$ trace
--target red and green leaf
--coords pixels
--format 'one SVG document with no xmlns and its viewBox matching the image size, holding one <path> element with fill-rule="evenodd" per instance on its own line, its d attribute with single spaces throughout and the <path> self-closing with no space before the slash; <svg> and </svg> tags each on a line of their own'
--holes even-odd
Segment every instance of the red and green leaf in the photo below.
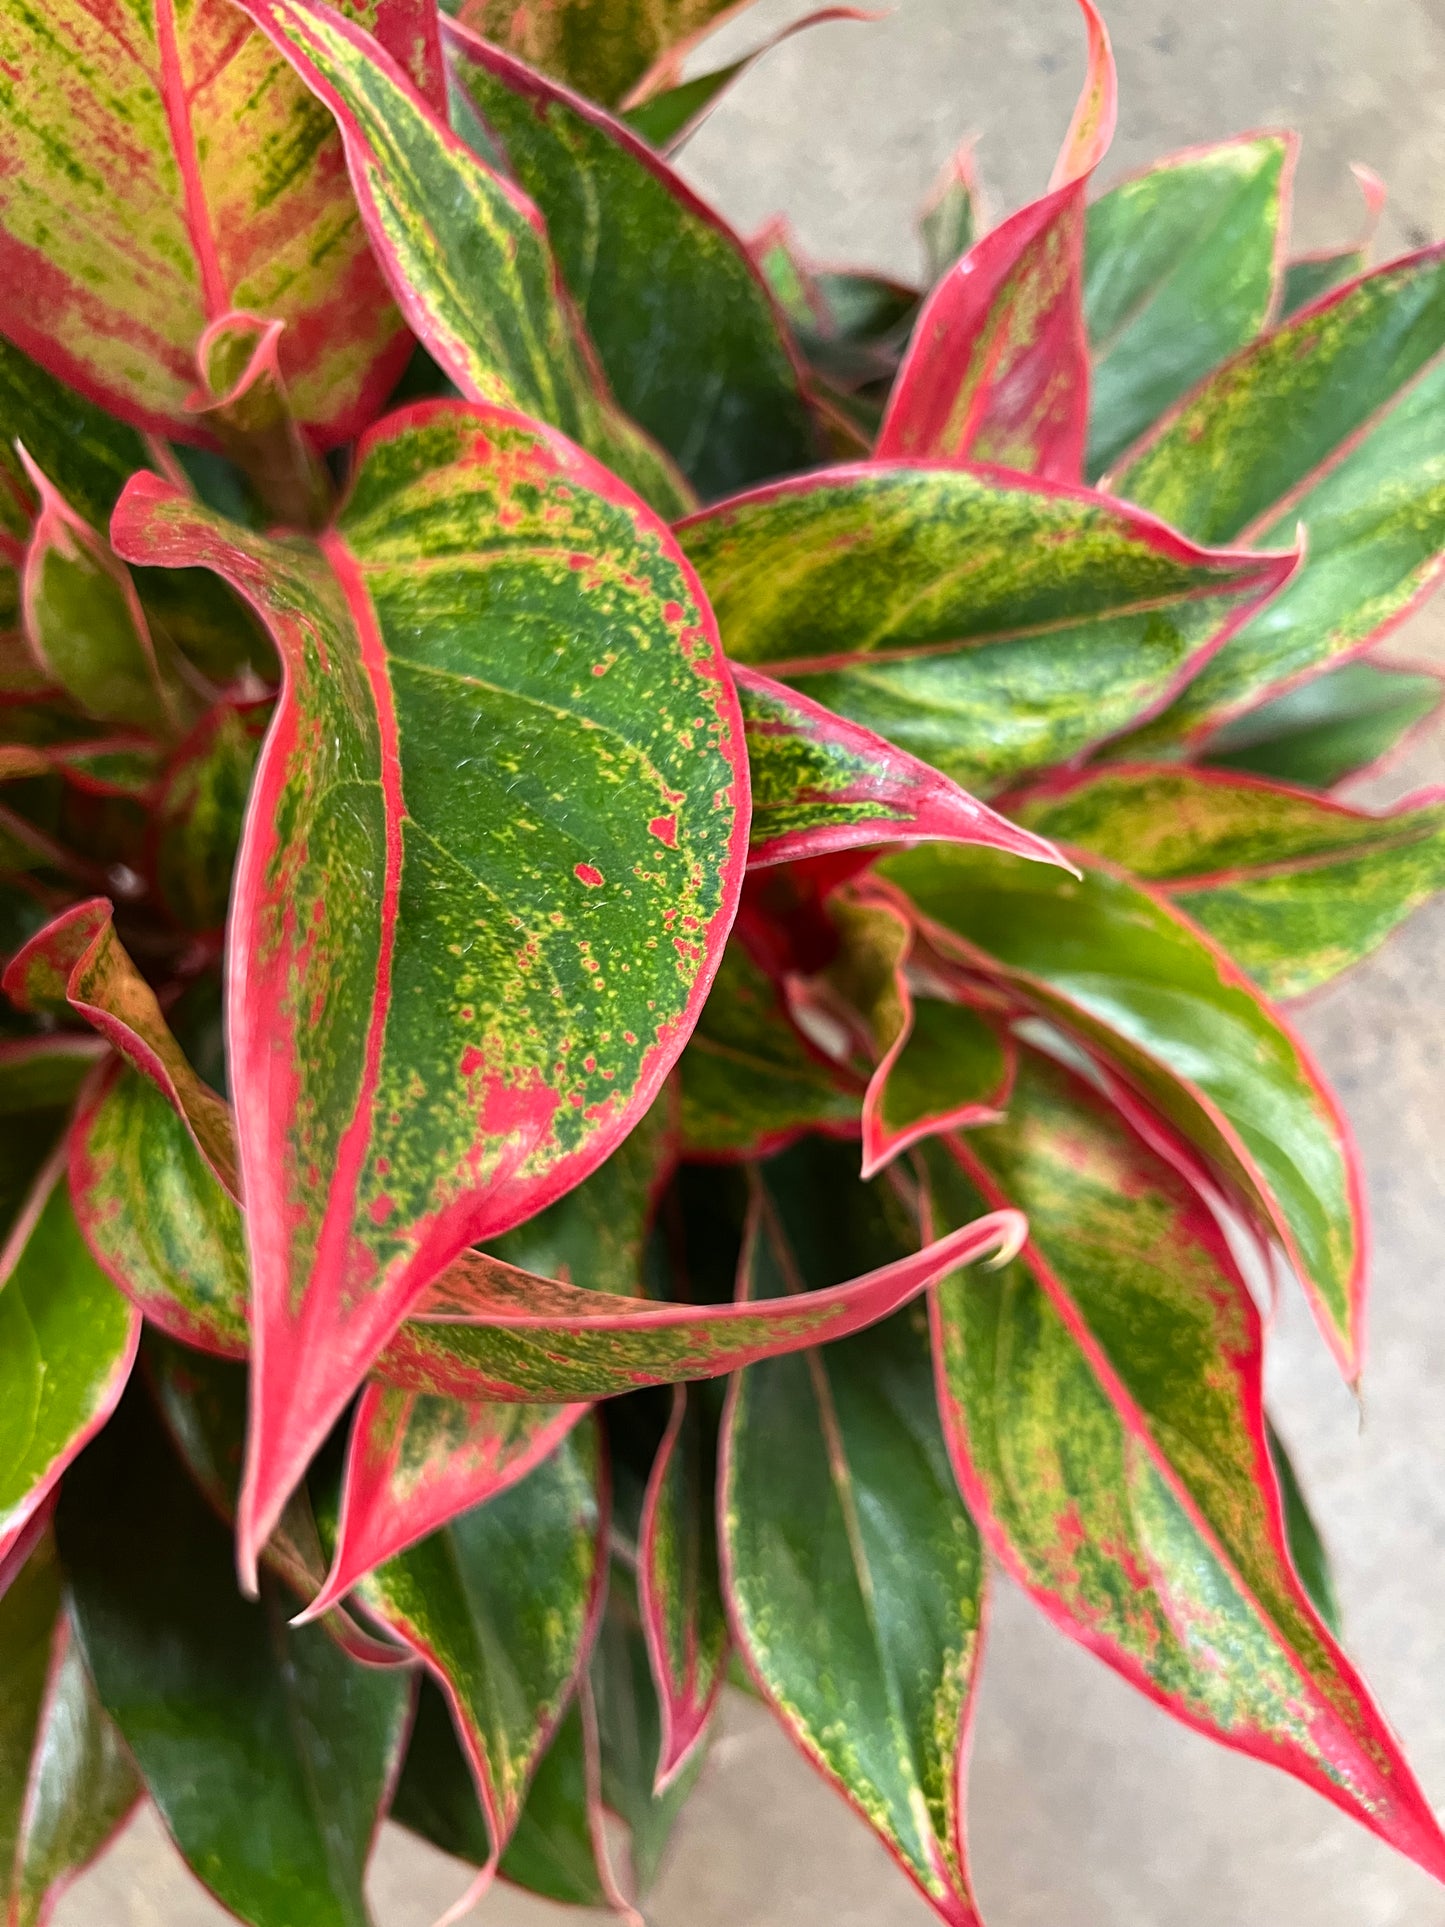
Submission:
<svg viewBox="0 0 1445 1927">
<path fill-rule="evenodd" d="M 1108 469 L 1168 407 L 1225 358 L 1250 343 L 1271 316 L 1296 143 L 1289 136 L 1264 133 L 1184 151 L 1127 180 L 1097 200 L 1088 210 L 1084 259 L 1083 298 L 1091 358 L 1089 473 L 1095 477 Z"/>
<path fill-rule="evenodd" d="M 229 1537 L 170 1451 L 143 1400 L 129 1400 L 100 1442 L 68 1476 L 56 1526 L 61 1556 L 73 1596 L 81 1647 L 103 1706 L 114 1721 L 168 1830 L 191 1869 L 226 1908 L 253 1927 L 369 1927 L 362 1876 L 404 1750 L 413 1686 L 410 1668 L 359 1665 L 318 1627 L 289 1628 L 285 1600 L 269 1582 L 259 1603 L 238 1596 Z"/>
<path fill-rule="evenodd" d="M 0 1663 L 7 1684 L 0 1719 L 0 1915 L 10 1927 L 43 1927 L 61 1890 L 99 1853 L 133 1810 L 140 1791 L 136 1775 L 88 1677 L 75 1640 L 51 1533 L 43 1531 L 0 1596 Z"/>
<path fill-rule="evenodd" d="M 1445 677 L 1431 665 L 1402 666 L 1363 661 L 1346 663 L 1240 715 L 1209 737 L 1199 753 L 1208 764 L 1323 790 L 1365 771 L 1405 743 L 1413 731 L 1437 713 L 1445 696 Z"/>
<path fill-rule="evenodd" d="M 670 1418 L 648 1479 L 642 1514 L 638 1566 L 641 1617 L 660 1710 L 660 1737 L 652 1791 L 670 1786 L 692 1761 L 705 1738 L 725 1677 L 730 1638 L 721 1594 L 716 1526 L 717 1411 L 706 1386 L 674 1389 Z"/>
<path fill-rule="evenodd" d="M 528 1477 L 383 1565 L 362 1582 L 358 1595 L 377 1622 L 421 1657 L 447 1697 L 475 1779 L 495 1857 L 505 1848 L 517 1823 L 529 1780 L 566 1706 L 591 1647 L 603 1601 L 606 1501 L 595 1429 L 589 1425 L 571 1433 Z"/>
<path fill-rule="evenodd" d="M 41 1170 L 0 1251 L 0 1523 L 0 1552 L 12 1545 L 82 1449 L 108 1421 L 130 1375 L 139 1335 L 140 1318 L 92 1258 L 78 1227 L 64 1179 L 63 1155 L 56 1155 Z"/>
<path fill-rule="evenodd" d="M 1130 744 L 1130 753 L 1197 739 L 1255 703 L 1362 650 L 1403 619 L 1438 580 L 1445 547 L 1445 458 L 1436 432 L 1445 386 L 1445 251 L 1437 246 L 1368 273 L 1286 321 L 1215 372 L 1170 412 L 1110 483 L 1119 494 L 1152 510 L 1199 541 L 1289 541 L 1303 522 L 1307 560 L 1295 579 L 1220 652 L 1163 715 Z"/>
<path fill-rule="evenodd" d="M 988 224 L 983 213 L 983 196 L 974 154 L 974 142 L 970 139 L 961 144 L 949 157 L 934 184 L 917 220 L 923 246 L 928 284 L 935 283 L 966 254 L 985 231 Z"/>
<path fill-rule="evenodd" d="M 1353 161 L 1350 166 L 1366 205 L 1360 238 L 1350 247 L 1327 249 L 1293 258 L 1285 268 L 1280 296 L 1279 319 L 1284 320 L 1335 288 L 1363 273 L 1368 263 L 1368 254 L 1389 193 L 1384 182 L 1368 167 Z"/>
<path fill-rule="evenodd" d="M 750 493 L 683 521 L 677 537 L 703 579 L 731 659 L 763 669 L 975 790 L 995 788 L 1019 771 L 1063 762 L 1157 711 L 1292 573 L 1293 556 L 1202 550 L 1135 510 L 1088 491 L 1028 485 L 1016 478 L 954 469 L 860 465 L 828 470 Z"/>
<path fill-rule="evenodd" d="M 588 98 L 611 105 L 633 97 L 646 98 L 655 67 L 669 71 L 710 27 L 746 4 L 747 0 L 612 0 L 602 19 L 586 0 L 475 0 L 461 0 L 453 11 L 464 26 L 575 88 Z"/>
<path fill-rule="evenodd" d="M 878 873 L 910 897 L 939 953 L 996 976 L 1039 1013 L 1054 1018 L 1144 1095 L 1213 1165 L 1280 1242 L 1308 1295 L 1322 1329 L 1348 1375 L 1358 1375 L 1362 1351 L 1366 1232 L 1357 1157 L 1345 1119 L 1304 1047 L 1236 965 L 1163 896 L 1098 858 L 1083 858 L 1083 879 L 954 846 L 930 845 L 885 860 Z"/>
<path fill-rule="evenodd" d="M 268 517 L 288 526 L 311 530 L 326 524 L 334 502 L 330 477 L 294 415 L 280 357 L 285 323 L 238 310 L 213 318 L 200 338 L 195 355 L 202 385 L 190 402 L 198 418 L 212 430 L 231 461 L 245 474 Z"/>
<path fill-rule="evenodd" d="M 905 985 L 908 1018 L 878 1067 L 864 1103 L 863 1175 L 870 1178 L 907 1147 L 942 1131 L 996 1121 L 1007 1104 L 1014 1076 L 1015 1054 L 1010 1034 L 992 1017 L 966 1003 L 915 994 Z"/>
<path fill-rule="evenodd" d="M 307 1609 L 306 1618 L 319 1616 L 380 1564 L 517 1483 L 546 1458 L 589 1409 L 583 1404 L 557 1406 L 490 1401 L 469 1404 L 373 1382 L 364 1389 L 353 1417 L 344 1470 L 335 1549 L 325 1587 Z"/>
<path fill-rule="evenodd" d="M 809 408 L 781 317 L 742 241 L 645 143 L 617 120 L 450 22 L 443 30 L 450 72 L 463 100 L 458 126 L 465 134 L 468 110 L 479 116 L 493 148 L 499 141 L 508 171 L 540 211 L 564 284 L 573 297 L 618 404 L 666 450 L 705 500 L 814 463 L 819 453 Z"/>
<path fill-rule="evenodd" d="M 270 703 L 222 703 L 211 709 L 165 763 L 152 811 L 149 868 L 157 900 L 180 927 L 202 933 L 216 933 L 224 928 L 234 864 L 257 758 L 270 714 Z"/>
<path fill-rule="evenodd" d="M 1264 780 L 1172 765 L 1122 766 L 1039 789 L 1015 804 L 1024 820 L 1155 882 L 1273 997 L 1294 997 L 1316 988 L 1371 953 L 1410 913 L 1445 886 L 1445 802 L 1435 793 L 1380 816 Z"/>
<path fill-rule="evenodd" d="M 348 191 L 339 140 L 275 50 L 225 0 L 169 1 L 116 21 L 75 0 L 59 0 L 43 11 L 13 10 L 0 30 L 0 66 L 6 75 L 5 166 L 0 171 L 0 330 L 50 371 L 136 427 L 190 440 L 198 431 L 186 402 L 195 383 L 194 347 L 205 326 L 233 309 L 249 308 L 286 324 L 280 355 L 301 419 L 332 442 L 355 434 L 390 389 L 406 360 L 409 343 L 370 255 Z M 434 14 L 425 0 L 364 0 L 355 9 L 438 105 L 445 98 Z"/>
<path fill-rule="evenodd" d="M 246 8 L 339 126 L 362 224 L 401 310 L 422 344 L 465 396 L 519 410 L 559 428 L 618 473 L 664 514 L 675 515 L 690 505 L 690 492 L 668 460 L 618 408 L 608 392 L 593 349 L 563 289 L 540 213 L 519 189 L 470 151 L 374 38 L 334 13 L 302 0 L 245 0 Z"/>
<path fill-rule="evenodd" d="M 1019 831 L 936 769 L 757 670 L 738 666 L 733 673 L 745 725 L 752 803 L 749 868 L 759 868 L 838 851 L 898 841 L 934 839 L 984 844 L 1045 861 L 1059 860 L 1048 844 Z"/>
<path fill-rule="evenodd" d="M 735 1379 L 725 1423 L 720 1507 L 729 1608 L 741 1655 L 792 1740 L 865 1819 L 945 1921 L 968 1927 L 977 1921 L 965 1856 L 962 1768 L 984 1607 L 985 1566 L 978 1534 L 958 1495 L 932 1399 L 926 1320 L 915 1306 L 855 1341 L 754 1366 Z M 862 1188 L 836 1152 L 814 1142 L 760 1172 L 757 1231 L 739 1285 L 757 1298 L 829 1283 L 844 1266 L 908 1243 L 886 1185 Z"/>
<path fill-rule="evenodd" d="M 1089 357 L 1083 322 L 1082 272 L 1086 185 L 1113 136 L 1116 78 L 1106 29 L 1090 0 L 1080 0 L 1088 32 L 1088 76 L 1048 194 L 986 233 L 938 282 L 924 304 L 885 412 L 875 451 L 878 458 L 991 463 L 1069 484 L 1082 477 L 1088 429 Z"/>
<path fill-rule="evenodd" d="M 927 1152 L 938 1222 L 1006 1201 L 1029 1215 L 1026 1251 L 1002 1276 L 957 1276 L 935 1294 L 936 1343 L 942 1411 L 961 1486 L 994 1551 L 1055 1621 L 1171 1712 L 1217 1739 L 1288 1769 L 1436 1874 L 1445 1870 L 1445 1842 L 1381 1714 L 1308 1600 L 1290 1558 L 1261 1406 L 1262 1322 L 1220 1226 L 1172 1163 L 1149 1148 L 1090 1083 L 1027 1052 L 1007 1121 Z"/>
<path fill-rule="evenodd" d="M 526 1218 L 595 1168 L 645 1110 L 697 1018 L 738 896 L 747 826 L 743 731 L 707 608 L 666 530 L 615 480 L 551 432 L 493 408 L 438 402 L 395 416 L 364 441 L 340 521 L 314 544 L 252 536 L 143 477 L 117 512 L 117 541 L 137 560 L 215 568 L 252 601 L 274 633 L 288 676 L 255 778 L 230 916 L 230 1070 L 246 1189 L 256 1342 L 252 1472 L 241 1516 L 247 1557 L 397 1321 L 457 1252 Z"/>
</svg>

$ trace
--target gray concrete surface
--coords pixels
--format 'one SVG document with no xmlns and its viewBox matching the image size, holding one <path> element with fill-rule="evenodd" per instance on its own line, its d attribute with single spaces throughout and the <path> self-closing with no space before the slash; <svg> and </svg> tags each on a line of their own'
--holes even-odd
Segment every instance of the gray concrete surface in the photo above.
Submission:
<svg viewBox="0 0 1445 1927">
<path fill-rule="evenodd" d="M 996 1606 L 973 1757 L 972 1838 L 978 1893 L 992 1927 L 1445 1927 L 1445 1892 L 1291 1780 L 1181 1731 L 1004 1590 Z M 1375 1227 L 1374 1303 L 1364 1429 L 1297 1303 L 1285 1304 L 1272 1360 L 1273 1403 L 1333 1547 L 1349 1643 L 1408 1745 L 1428 1792 L 1445 1803 L 1445 1091 L 1445 904 L 1439 904 L 1364 968 L 1303 1012 L 1303 1023 L 1364 1144 Z M 818 253 L 906 270 L 914 264 L 909 213 L 956 140 L 974 131 L 998 211 L 1042 188 L 1082 67 L 1077 21 L 1068 0 L 902 0 L 887 24 L 825 28 L 785 47 L 698 139 L 688 167 L 745 228 L 782 207 Z M 1358 217 L 1347 161 L 1367 160 L 1393 188 L 1381 245 L 1389 253 L 1445 232 L 1445 0 L 1256 0 L 1204 7 L 1173 0 L 1113 0 L 1107 9 L 1121 68 L 1121 130 L 1105 179 L 1179 146 L 1267 123 L 1303 129 L 1297 228 L 1306 246 L 1349 235 Z M 749 1703 L 736 1702 L 648 1914 L 657 1927 L 920 1927 L 933 1916 L 900 1882 L 877 1846 Z M 75 1887 L 57 1913 L 55 1927 L 208 1927 L 224 1918 L 189 1879 L 145 1815 L 106 1862 Z M 390 1832 L 378 1853 L 373 1882 L 377 1927 L 425 1927 L 464 1884 L 455 1865 Z M 564 1912 L 502 1891 L 476 1917 L 497 1927 L 560 1927 Z M 1436 735 L 1374 792 L 1378 802 L 1445 774 L 1445 738 Z M 1399 637 L 1399 652 L 1445 658 L 1445 602 Z M 805 9 L 764 0 L 730 42 Z"/>
</svg>

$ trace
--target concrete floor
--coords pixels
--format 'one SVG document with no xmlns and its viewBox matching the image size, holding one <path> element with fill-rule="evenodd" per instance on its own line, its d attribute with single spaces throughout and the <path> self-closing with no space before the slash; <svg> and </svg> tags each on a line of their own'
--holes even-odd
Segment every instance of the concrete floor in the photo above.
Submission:
<svg viewBox="0 0 1445 1927">
<path fill-rule="evenodd" d="M 973 1753 L 972 1836 L 978 1896 L 993 1927 L 1445 1927 L 1445 1892 L 1291 1780 L 1183 1732 L 1053 1630 L 1015 1593 L 998 1597 Z M 1444 902 L 1301 1017 L 1363 1141 L 1375 1227 L 1374 1307 L 1364 1429 L 1297 1303 L 1286 1304 L 1272 1359 L 1273 1408 L 1327 1528 L 1350 1644 L 1407 1744 L 1426 1789 L 1445 1803 L 1445 1302 L 1438 1275 L 1445 1248 L 1445 997 L 1441 996 Z M 782 49 L 695 142 L 688 170 L 746 228 L 782 207 L 818 254 L 907 270 L 915 264 L 910 212 L 955 142 L 973 131 L 997 212 L 1042 189 L 1081 74 L 1080 30 L 1070 0 L 903 0 L 883 25 L 825 27 Z M 1177 147 L 1265 124 L 1301 128 L 1297 230 L 1305 247 L 1351 235 L 1359 216 L 1347 161 L 1367 160 L 1392 186 L 1380 249 L 1389 254 L 1445 232 L 1445 0 L 1273 0 L 1186 7 L 1173 0 L 1112 0 L 1107 9 L 1121 68 L 1121 129 L 1105 180 Z M 755 1706 L 736 1702 L 648 1914 L 658 1927 L 922 1927 L 932 1916 L 894 1874 L 877 1845 L 787 1747 Z M 196 1888 L 146 1815 L 60 1906 L 54 1927 L 207 1927 L 226 1918 Z M 378 1853 L 373 1882 L 377 1927 L 425 1927 L 462 1887 L 456 1866 L 391 1832 Z M 495 1927 L 549 1927 L 593 1921 L 501 1891 L 478 1914 Z M 1380 802 L 1445 775 L 1445 734 L 1436 734 L 1370 798 Z M 1399 637 L 1398 653 L 1445 658 L 1445 602 Z M 762 0 L 728 45 L 806 9 Z"/>
</svg>

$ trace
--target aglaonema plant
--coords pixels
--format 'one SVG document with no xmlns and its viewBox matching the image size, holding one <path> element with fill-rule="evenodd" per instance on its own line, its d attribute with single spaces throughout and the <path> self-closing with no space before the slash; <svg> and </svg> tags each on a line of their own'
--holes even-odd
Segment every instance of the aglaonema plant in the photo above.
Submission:
<svg viewBox="0 0 1445 1927">
<path fill-rule="evenodd" d="M 1263 1305 L 1296 1280 L 1348 1380 L 1364 1363 L 1366 1215 L 1348 1124 L 1281 1007 L 1366 956 L 1445 879 L 1445 801 L 1369 813 L 1335 794 L 1438 708 L 1437 680 L 1367 653 L 1430 591 L 1445 553 L 1445 253 L 1288 255 L 1291 138 L 1266 132 L 1191 150 L 1098 194 L 1116 108 L 1108 37 L 1087 0 L 1087 81 L 1047 192 L 990 227 L 965 149 L 924 211 L 925 288 L 811 264 L 781 223 L 747 244 L 681 180 L 670 157 L 751 60 L 682 75 L 717 0 L 618 5 L 208 0 L 115 16 L 70 1 L 0 20 L 0 565 L 0 946 L 4 953 L 0 1302 L 0 1877 L 11 1927 L 34 1924 L 145 1796 L 210 1892 L 251 1927 L 357 1927 L 370 1845 L 387 1813 L 476 1868 L 456 1918 L 500 1875 L 553 1899 L 635 1912 L 702 1762 L 730 1668 L 879 1837 L 943 1921 L 973 1924 L 963 1768 L 992 1570 L 1184 1724 L 1289 1771 L 1439 1877 L 1445 1838 L 1339 1633 L 1322 1545 L 1262 1401 Z"/>
</svg>

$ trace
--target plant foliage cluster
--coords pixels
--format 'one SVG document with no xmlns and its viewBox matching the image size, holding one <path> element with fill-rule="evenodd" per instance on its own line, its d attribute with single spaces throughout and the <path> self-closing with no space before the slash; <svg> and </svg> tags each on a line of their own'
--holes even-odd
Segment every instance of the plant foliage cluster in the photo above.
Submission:
<svg viewBox="0 0 1445 1927">
<path fill-rule="evenodd" d="M 1337 1633 L 1322 1551 L 1262 1402 L 1263 1302 L 1296 1280 L 1348 1379 L 1362 1366 L 1367 1228 L 1350 1129 L 1281 1007 L 1360 960 L 1445 879 L 1445 802 L 1367 813 L 1334 794 L 1439 705 L 1437 680 L 1365 654 L 1429 592 L 1445 552 L 1445 250 L 1367 267 L 1365 242 L 1289 259 L 1290 138 L 1261 133 L 1190 151 L 1095 195 L 1114 120 L 1113 60 L 1088 0 L 1088 79 L 1047 192 L 990 227 L 964 152 L 923 215 L 927 287 L 816 267 L 781 225 L 746 243 L 681 181 L 670 158 L 749 61 L 680 77 L 719 0 L 463 0 L 454 19 L 427 0 L 52 1 L 0 17 L 0 903 L 4 1253 L 0 1268 L 0 1885 L 11 1927 L 29 1927 L 147 1795 L 194 1873 L 251 1927 L 362 1927 L 366 1858 L 387 1812 L 473 1865 L 556 1899 L 635 1910 L 701 1760 L 731 1665 L 954 1927 L 978 1921 L 965 1852 L 963 1761 L 991 1571 L 1002 1568 L 1066 1631 L 1187 1725 L 1289 1771 L 1437 1875 L 1445 1838 Z"/>
</svg>

